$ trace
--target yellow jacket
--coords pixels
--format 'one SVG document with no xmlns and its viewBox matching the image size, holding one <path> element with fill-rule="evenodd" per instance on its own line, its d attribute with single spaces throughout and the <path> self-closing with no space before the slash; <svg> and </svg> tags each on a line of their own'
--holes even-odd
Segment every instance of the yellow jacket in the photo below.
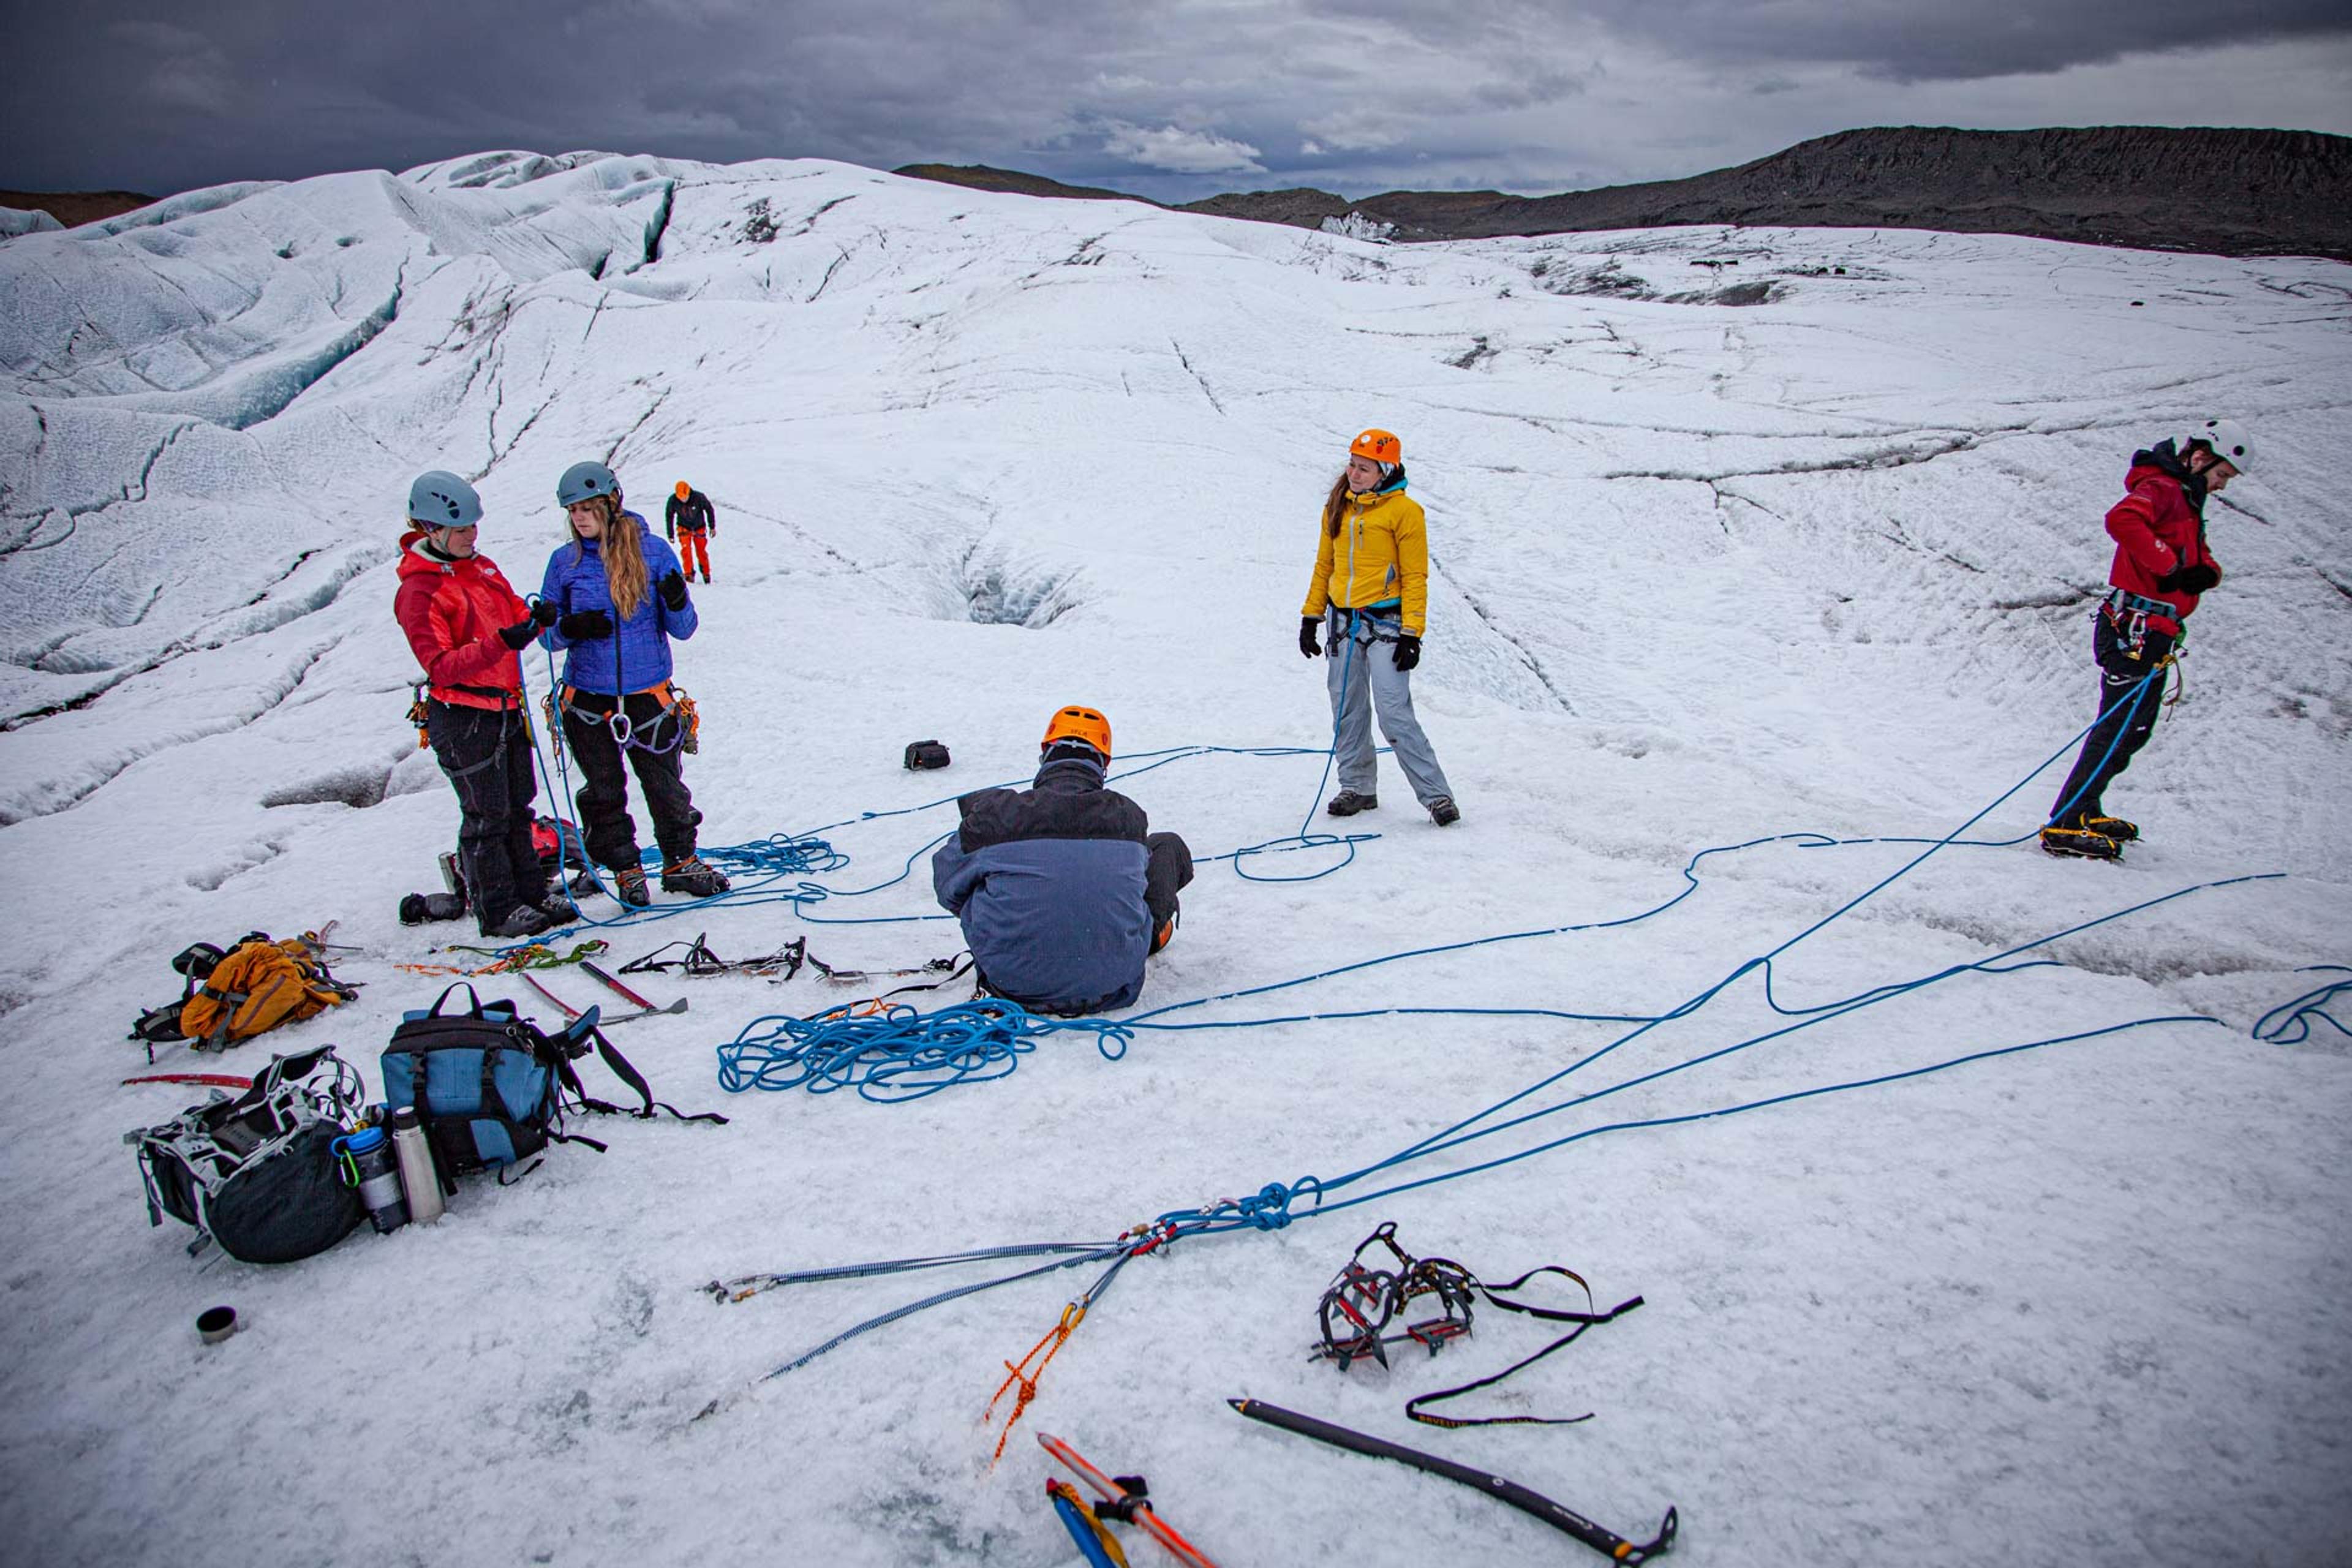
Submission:
<svg viewBox="0 0 2352 1568">
<path fill-rule="evenodd" d="M 1348 495 L 1337 537 L 1324 531 L 1318 516 L 1318 548 L 1313 577 L 1301 616 L 1320 616 L 1328 604 L 1347 610 L 1399 606 L 1403 632 L 1418 637 L 1424 629 L 1427 592 L 1427 549 L 1423 510 L 1401 489 Z"/>
</svg>

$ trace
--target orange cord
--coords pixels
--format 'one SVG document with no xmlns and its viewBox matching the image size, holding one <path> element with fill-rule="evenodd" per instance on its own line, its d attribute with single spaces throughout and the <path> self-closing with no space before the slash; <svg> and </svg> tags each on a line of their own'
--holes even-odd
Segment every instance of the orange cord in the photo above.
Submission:
<svg viewBox="0 0 2352 1568">
<path fill-rule="evenodd" d="M 1019 1394 L 992 1456 L 992 1469 L 1001 1458 L 1013 1429 L 1036 1394 L 1037 1384 L 1048 1364 L 1085 1316 L 1086 1307 L 1074 1300 L 1066 1305 L 1058 1324 L 1043 1336 L 1017 1363 L 1007 1362 L 1008 1375 L 990 1400 L 982 1419 L 992 1419 L 994 1408 L 1006 1391 L 1019 1384 Z M 1033 1373 L 1024 1374 L 1024 1370 L 1042 1350 L 1045 1353 Z"/>
</svg>

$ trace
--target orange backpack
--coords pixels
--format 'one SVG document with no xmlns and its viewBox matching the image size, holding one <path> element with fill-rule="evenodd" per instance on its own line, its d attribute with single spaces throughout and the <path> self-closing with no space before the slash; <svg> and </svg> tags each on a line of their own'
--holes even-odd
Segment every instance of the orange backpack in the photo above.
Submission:
<svg viewBox="0 0 2352 1568">
<path fill-rule="evenodd" d="M 286 1023 L 300 1021 L 354 997 L 355 987 L 335 981 L 320 956 L 320 948 L 306 936 L 274 942 L 264 933 L 255 931 L 220 957 L 182 1005 L 178 1022 L 182 1032 L 198 1050 L 220 1050 Z"/>
</svg>

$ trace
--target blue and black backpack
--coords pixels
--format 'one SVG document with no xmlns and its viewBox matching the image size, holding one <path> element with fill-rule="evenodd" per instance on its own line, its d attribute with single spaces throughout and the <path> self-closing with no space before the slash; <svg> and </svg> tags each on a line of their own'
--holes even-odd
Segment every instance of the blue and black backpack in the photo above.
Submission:
<svg viewBox="0 0 2352 1568">
<path fill-rule="evenodd" d="M 551 1142 L 577 1142 L 604 1152 L 604 1142 L 563 1131 L 565 1119 L 576 1113 L 627 1114 L 649 1120 L 658 1110 L 682 1121 L 726 1121 L 714 1113 L 688 1117 L 653 1099 L 646 1079 L 603 1037 L 593 1005 L 558 1035 L 545 1034 L 507 1001 L 482 1002 L 467 982 L 446 988 L 429 1009 L 407 1012 L 380 1058 L 381 1075 L 387 1107 L 415 1106 L 444 1181 L 488 1168 L 510 1166 L 537 1154 Z M 639 1100 L 638 1109 L 631 1110 L 588 1097 L 572 1064 L 593 1049 Z M 465 1011 L 443 1011 L 450 996 L 462 987 L 470 1001 Z"/>
</svg>

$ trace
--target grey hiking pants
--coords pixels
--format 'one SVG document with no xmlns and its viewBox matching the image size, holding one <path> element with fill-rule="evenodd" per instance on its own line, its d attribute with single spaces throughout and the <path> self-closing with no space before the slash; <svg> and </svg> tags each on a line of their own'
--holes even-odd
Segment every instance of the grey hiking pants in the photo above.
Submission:
<svg viewBox="0 0 2352 1568">
<path fill-rule="evenodd" d="M 1377 794 L 1376 752 L 1370 734 L 1375 707 L 1380 727 L 1419 800 L 1424 806 L 1453 793 L 1413 710 L 1410 691 L 1410 672 L 1396 669 L 1392 659 L 1402 621 L 1394 615 L 1333 610 L 1327 611 L 1327 682 L 1335 718 L 1335 752 L 1340 788 L 1361 795 Z"/>
</svg>

